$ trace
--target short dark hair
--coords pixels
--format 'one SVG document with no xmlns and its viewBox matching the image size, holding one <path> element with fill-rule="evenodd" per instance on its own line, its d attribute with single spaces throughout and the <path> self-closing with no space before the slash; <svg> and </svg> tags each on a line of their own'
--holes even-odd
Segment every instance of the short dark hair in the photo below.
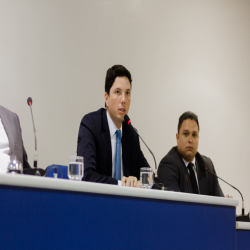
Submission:
<svg viewBox="0 0 250 250">
<path fill-rule="evenodd" d="M 107 92 L 109 96 L 110 90 L 111 88 L 117 76 L 118 77 L 127 77 L 130 83 L 130 84 L 132 88 L 132 80 L 130 72 L 123 66 L 121 65 L 114 65 L 114 66 L 108 69 L 107 72 L 105 82 L 105 92 Z"/>
<path fill-rule="evenodd" d="M 200 130 L 199 126 L 198 117 L 195 113 L 188 111 L 184 113 L 180 116 L 178 126 L 178 132 L 179 134 L 180 130 L 182 124 L 184 120 L 190 119 L 196 121 L 196 122 L 198 126 L 198 130 Z"/>
</svg>

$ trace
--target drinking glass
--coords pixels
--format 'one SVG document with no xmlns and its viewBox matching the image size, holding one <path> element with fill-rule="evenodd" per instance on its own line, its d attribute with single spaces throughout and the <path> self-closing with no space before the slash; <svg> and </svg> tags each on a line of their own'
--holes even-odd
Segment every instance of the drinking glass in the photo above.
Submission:
<svg viewBox="0 0 250 250">
<path fill-rule="evenodd" d="M 68 175 L 69 179 L 74 180 L 81 181 L 82 178 L 84 174 L 83 159 L 83 157 L 79 156 L 70 156 L 69 159 L 68 171 Z"/>
<path fill-rule="evenodd" d="M 140 169 L 140 180 L 142 188 L 144 188 L 148 189 L 152 188 L 154 180 L 153 170 L 150 168 L 148 167 L 144 167 Z"/>
</svg>

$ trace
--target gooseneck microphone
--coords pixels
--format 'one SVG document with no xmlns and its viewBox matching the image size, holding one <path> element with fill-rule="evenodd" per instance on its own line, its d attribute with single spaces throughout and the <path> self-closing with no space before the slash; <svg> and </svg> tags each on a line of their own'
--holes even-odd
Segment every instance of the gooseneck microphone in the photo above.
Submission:
<svg viewBox="0 0 250 250">
<path fill-rule="evenodd" d="M 241 221 L 250 222 L 250 214 L 246 215 L 245 214 L 244 201 L 242 193 L 235 187 L 224 180 L 208 169 L 206 168 L 208 167 L 204 167 L 204 170 L 208 172 L 221 180 L 239 192 L 242 198 L 242 215 L 236 216 L 236 221 Z"/>
<path fill-rule="evenodd" d="M 152 155 L 154 160 L 155 166 L 155 175 L 156 179 L 158 177 L 157 174 L 157 166 L 155 157 L 153 153 L 142 138 L 139 134 L 137 130 L 137 129 L 132 126 L 131 121 L 127 114 L 124 116 L 124 118 L 125 122 L 133 128 L 138 135 L 141 140 L 142 140 L 144 144 Z"/>
<path fill-rule="evenodd" d="M 30 107 L 32 119 L 33 125 L 34 134 L 35 142 L 35 146 L 34 161 L 34 168 L 37 168 L 37 142 L 36 131 L 34 121 L 32 109 L 32 106 L 31 108 L 33 101 L 32 103 L 32 98 L 30 97 L 28 97 L 27 102 Z"/>
</svg>

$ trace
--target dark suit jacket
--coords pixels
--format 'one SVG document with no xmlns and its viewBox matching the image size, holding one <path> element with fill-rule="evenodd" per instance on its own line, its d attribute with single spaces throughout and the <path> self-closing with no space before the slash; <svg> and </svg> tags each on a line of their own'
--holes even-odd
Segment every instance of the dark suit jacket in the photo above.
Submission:
<svg viewBox="0 0 250 250">
<path fill-rule="evenodd" d="M 90 113 L 84 116 L 81 122 L 78 136 L 77 155 L 84 157 L 84 176 L 82 180 L 94 182 L 114 184 L 118 184 L 118 181 L 112 177 L 112 154 L 110 134 L 107 118 L 106 109 L 101 108 L 98 111 Z M 127 177 L 130 176 L 134 176 L 140 179 L 140 168 L 149 166 L 140 148 L 139 139 L 132 127 L 123 122 L 122 127 L 122 149 L 123 171 L 123 175 Z"/>
<path fill-rule="evenodd" d="M 158 170 L 158 174 L 159 182 L 163 183 L 167 187 L 174 191 L 177 191 L 189 193 L 193 193 L 190 177 L 186 166 L 181 156 L 178 151 L 177 147 L 173 147 L 167 155 L 160 162 Z M 207 195 L 216 196 L 220 196 L 225 197 L 221 189 L 217 178 L 208 172 L 204 171 L 204 167 L 216 174 L 212 161 L 208 158 L 197 153 L 195 157 L 198 181 L 199 186 L 200 194 Z"/>
<path fill-rule="evenodd" d="M 10 160 L 13 160 L 14 157 L 23 164 L 23 169 L 30 168 L 27 157 L 27 154 L 24 147 L 22 137 L 20 124 L 18 116 L 16 114 L 1 106 L 0 107 L 0 116 L 7 135 L 8 136 L 10 151 Z"/>
</svg>

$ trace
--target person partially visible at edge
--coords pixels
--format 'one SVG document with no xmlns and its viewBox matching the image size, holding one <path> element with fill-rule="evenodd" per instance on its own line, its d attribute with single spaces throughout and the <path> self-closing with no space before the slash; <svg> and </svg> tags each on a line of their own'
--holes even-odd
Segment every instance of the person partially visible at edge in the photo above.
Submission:
<svg viewBox="0 0 250 250">
<path fill-rule="evenodd" d="M 21 129 L 19 120 L 18 115 L 0 105 L 0 173 L 6 173 L 9 164 L 14 158 L 19 161 L 22 165 L 24 170 L 31 167 L 28 162 L 27 155 L 23 143 Z"/>
<path fill-rule="evenodd" d="M 82 118 L 79 129 L 77 149 L 77 156 L 84 156 L 84 175 L 83 180 L 93 182 L 131 186 L 135 187 L 139 186 L 140 170 L 141 167 L 150 167 L 141 150 L 138 136 L 131 126 L 124 122 L 124 117 L 129 111 L 131 99 L 132 83 L 131 73 L 123 65 L 115 65 L 107 70 L 105 85 L 105 92 L 104 96 L 106 109 L 102 108 L 94 112 L 87 114 Z"/>
<path fill-rule="evenodd" d="M 206 171 L 205 172 L 205 167 L 209 170 L 216 174 L 214 166 L 210 158 L 202 155 L 198 152 L 199 134 L 200 129 L 197 115 L 191 112 L 186 112 L 180 116 L 178 126 L 178 131 L 176 135 L 177 147 L 173 147 L 161 161 L 158 170 L 158 174 L 159 182 L 161 182 L 167 187 L 174 191 L 207 195 L 225 197 L 218 182 L 218 178 Z M 226 197 L 232 197 L 228 195 Z"/>
</svg>

